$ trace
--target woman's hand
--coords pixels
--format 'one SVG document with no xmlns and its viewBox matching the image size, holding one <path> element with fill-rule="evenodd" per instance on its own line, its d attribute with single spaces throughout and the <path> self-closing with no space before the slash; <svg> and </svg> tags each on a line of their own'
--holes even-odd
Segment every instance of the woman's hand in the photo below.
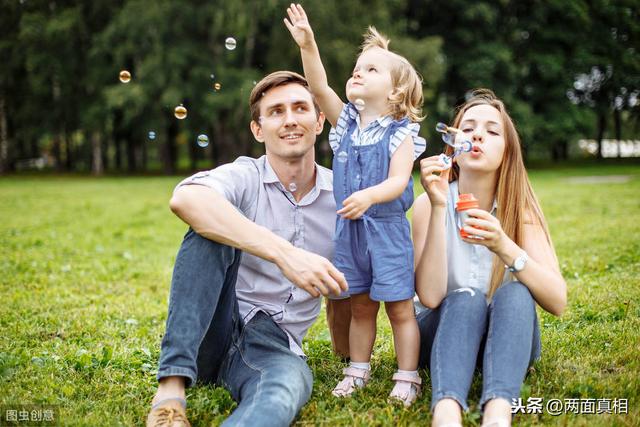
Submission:
<svg viewBox="0 0 640 427">
<path fill-rule="evenodd" d="M 305 12 L 301 5 L 292 3 L 287 9 L 287 13 L 290 19 L 285 18 L 284 22 L 298 46 L 302 49 L 309 47 L 313 44 L 314 40 L 313 32 Z"/>
<path fill-rule="evenodd" d="M 450 169 L 445 169 L 443 163 L 439 160 L 439 156 L 433 156 L 420 160 L 420 173 L 421 183 L 428 196 L 432 206 L 446 206 L 447 200 L 447 196 L 449 189 L 449 185 L 448 181 Z M 438 171 L 439 175 L 436 174 Z"/>
<path fill-rule="evenodd" d="M 467 209 L 468 217 L 463 225 L 463 230 L 472 236 L 468 238 L 462 238 L 462 240 L 468 243 L 482 245 L 486 247 L 494 253 L 501 253 L 503 249 L 510 239 L 503 230 L 499 220 L 487 211 L 480 209 Z"/>
<path fill-rule="evenodd" d="M 343 203 L 343 208 L 337 211 L 337 214 L 343 216 L 341 218 L 353 220 L 360 218 L 373 203 L 373 200 L 367 190 L 362 190 L 352 193 Z"/>
</svg>

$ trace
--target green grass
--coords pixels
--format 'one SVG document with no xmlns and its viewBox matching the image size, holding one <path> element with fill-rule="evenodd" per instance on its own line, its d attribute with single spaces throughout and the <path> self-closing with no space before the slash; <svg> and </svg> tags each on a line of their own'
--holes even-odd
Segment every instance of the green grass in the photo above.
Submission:
<svg viewBox="0 0 640 427">
<path fill-rule="evenodd" d="M 160 339 L 163 334 L 172 264 L 186 226 L 168 210 L 168 199 L 179 178 L 138 178 L 20 177 L 0 178 L 0 405 L 58 405 L 62 425 L 142 425 L 154 390 Z M 521 395 L 545 398 L 628 398 L 628 415 L 518 415 L 517 425 L 640 426 L 640 193 L 640 167 L 630 165 L 617 167 L 608 165 L 535 171 L 530 175 L 546 214 L 569 291 L 569 306 L 562 319 L 540 312 L 543 356 L 525 382 Z M 408 410 L 386 403 L 395 364 L 389 323 L 381 315 L 373 360 L 373 378 L 369 387 L 348 400 L 332 399 L 330 390 L 340 378 L 341 363 L 332 355 L 323 313 L 304 343 L 315 378 L 314 394 L 297 419 L 297 425 L 426 425 L 430 422 L 428 373 L 424 373 L 426 387 L 422 398 Z M 214 387 L 198 387 L 188 390 L 189 416 L 194 426 L 219 424 L 236 406 L 226 391 Z M 572 175 L 633 175 L 627 184 L 568 184 L 566 178 Z M 479 425 L 478 401 L 481 384 L 476 378 L 470 394 L 471 411 L 465 415 L 465 425 Z"/>
</svg>

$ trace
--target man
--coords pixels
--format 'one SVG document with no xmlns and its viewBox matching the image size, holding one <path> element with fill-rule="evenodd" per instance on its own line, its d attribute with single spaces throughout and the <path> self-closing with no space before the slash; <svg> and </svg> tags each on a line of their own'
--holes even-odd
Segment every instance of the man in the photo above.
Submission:
<svg viewBox="0 0 640 427">
<path fill-rule="evenodd" d="M 218 383 L 227 388 L 239 405 L 225 423 L 229 425 L 288 426 L 311 395 L 312 377 L 301 348 L 302 339 L 320 311 L 320 295 L 338 294 L 348 288 L 344 276 L 331 264 L 336 208 L 333 196 L 331 171 L 315 164 L 314 146 L 316 137 L 322 131 L 324 119 L 303 77 L 293 72 L 282 71 L 269 74 L 255 86 L 250 96 L 251 130 L 256 140 L 265 145 L 266 155 L 258 159 L 241 157 L 234 162 L 187 178 L 176 189 L 170 203 L 171 210 L 190 226 L 178 254 L 174 268 L 166 330 L 163 340 L 158 372 L 159 384 L 146 425 L 189 425 L 185 413 L 185 389 L 199 380 Z"/>
</svg>

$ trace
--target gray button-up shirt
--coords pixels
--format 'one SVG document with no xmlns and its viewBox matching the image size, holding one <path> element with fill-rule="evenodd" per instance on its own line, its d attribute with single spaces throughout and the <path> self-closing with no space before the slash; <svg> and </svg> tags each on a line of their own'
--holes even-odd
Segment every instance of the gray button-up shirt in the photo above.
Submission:
<svg viewBox="0 0 640 427">
<path fill-rule="evenodd" d="M 219 166 L 212 170 L 198 173 L 182 181 L 178 186 L 193 184 L 208 186 L 222 195 L 245 216 L 256 224 L 263 226 L 300 248 L 332 260 L 334 251 L 333 241 L 336 213 L 336 207 L 332 192 L 332 171 L 316 164 L 316 180 L 314 188 L 297 203 L 292 195 L 279 181 L 265 155 L 257 159 L 240 156 L 235 162 Z M 275 264 L 247 253 L 243 253 L 239 267 L 236 291 L 241 315 L 246 323 L 259 311 L 267 313 L 288 335 L 291 350 L 300 355 L 304 354 L 301 347 L 302 339 L 319 314 L 321 302 L 319 298 L 315 298 L 286 279 Z"/>
</svg>

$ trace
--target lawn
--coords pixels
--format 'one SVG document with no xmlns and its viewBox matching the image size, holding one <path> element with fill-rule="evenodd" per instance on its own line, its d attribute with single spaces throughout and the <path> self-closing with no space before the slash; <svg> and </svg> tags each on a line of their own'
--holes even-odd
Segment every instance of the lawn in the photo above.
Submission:
<svg viewBox="0 0 640 427">
<path fill-rule="evenodd" d="M 111 426 L 116 425 L 142 425 L 154 392 L 160 339 L 163 333 L 173 261 L 186 226 L 168 210 L 168 198 L 180 177 L 93 178 L 44 176 L 0 178 L 0 417 L 9 409 L 50 405 L 61 425 Z M 526 380 L 521 393 L 526 405 L 527 398 L 559 399 L 587 405 L 589 399 L 628 399 L 628 414 L 585 414 L 585 407 L 557 416 L 547 414 L 520 414 L 515 419 L 516 425 L 640 426 L 640 166 L 591 166 L 583 168 L 564 168 L 532 171 L 531 178 L 548 220 L 562 270 L 569 286 L 569 306 L 560 319 L 539 311 L 542 336 L 542 357 Z M 329 392 L 341 376 L 341 363 L 332 354 L 323 314 L 304 341 L 315 380 L 313 396 L 297 418 L 296 425 L 428 425 L 430 392 L 428 374 L 423 371 L 426 386 L 422 398 L 408 410 L 386 403 L 395 365 L 389 324 L 381 315 L 373 358 L 373 378 L 369 387 L 348 400 L 336 400 Z M 226 391 L 214 387 L 196 387 L 188 391 L 188 414 L 193 426 L 219 424 L 236 406 Z M 471 410 L 465 416 L 465 425 L 479 425 L 480 415 L 477 405 L 481 383 L 475 379 L 470 396 Z M 629 175 L 629 182 L 597 182 L 570 177 Z"/>
</svg>

